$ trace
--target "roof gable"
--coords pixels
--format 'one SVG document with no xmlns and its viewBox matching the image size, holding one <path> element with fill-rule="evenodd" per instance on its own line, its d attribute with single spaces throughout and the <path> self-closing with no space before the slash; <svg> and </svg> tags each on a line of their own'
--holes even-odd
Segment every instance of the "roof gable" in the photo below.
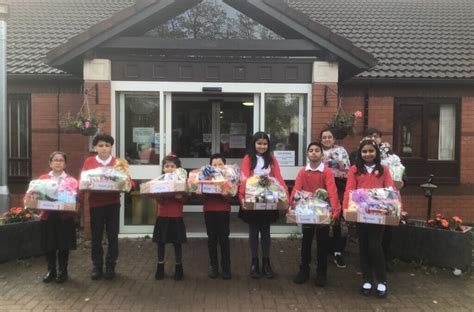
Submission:
<svg viewBox="0 0 474 312">
<path fill-rule="evenodd" d="M 82 56 L 89 51 L 118 36 L 130 36 L 139 35 L 185 11 L 201 2 L 201 0 L 143 0 L 118 12 L 106 20 L 100 22 L 70 39 L 65 43 L 47 53 L 47 63 L 57 67 L 63 67 L 75 59 Z M 375 59 L 368 53 L 356 47 L 348 40 L 336 34 L 289 7 L 281 1 L 247 0 L 224 0 L 224 2 L 278 33 L 283 32 L 285 38 L 292 39 L 307 39 L 321 46 L 331 54 L 350 64 L 361 71 L 367 69 L 375 64 Z M 298 23 L 285 15 L 288 13 L 293 14 L 298 18 L 304 20 L 306 24 Z"/>
</svg>

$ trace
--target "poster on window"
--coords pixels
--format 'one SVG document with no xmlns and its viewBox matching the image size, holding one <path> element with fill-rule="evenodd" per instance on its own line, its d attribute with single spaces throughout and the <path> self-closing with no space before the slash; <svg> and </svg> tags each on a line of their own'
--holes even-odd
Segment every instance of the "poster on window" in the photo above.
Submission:
<svg viewBox="0 0 474 312">
<path fill-rule="evenodd" d="M 274 150 L 273 153 L 278 162 L 280 166 L 295 166 L 295 151 L 291 150 L 284 151 L 278 150 Z"/>
<path fill-rule="evenodd" d="M 203 143 L 212 143 L 212 134 L 210 133 L 203 133 Z"/>
<path fill-rule="evenodd" d="M 246 139 L 245 135 L 231 135 L 229 139 L 229 148 L 234 149 L 239 149 L 246 148 Z"/>
<path fill-rule="evenodd" d="M 228 144 L 229 142 L 229 134 L 224 134 L 223 132 L 220 136 L 220 140 L 221 144 Z"/>
<path fill-rule="evenodd" d="M 148 144 L 154 143 L 155 137 L 155 132 L 154 127 L 134 127 L 132 131 L 133 135 L 133 143 L 140 143 L 144 144 L 145 143 L 150 143 Z"/>
<path fill-rule="evenodd" d="M 230 135 L 233 136 L 243 135 L 245 136 L 247 132 L 247 127 L 246 123 L 231 123 L 230 126 Z"/>
</svg>

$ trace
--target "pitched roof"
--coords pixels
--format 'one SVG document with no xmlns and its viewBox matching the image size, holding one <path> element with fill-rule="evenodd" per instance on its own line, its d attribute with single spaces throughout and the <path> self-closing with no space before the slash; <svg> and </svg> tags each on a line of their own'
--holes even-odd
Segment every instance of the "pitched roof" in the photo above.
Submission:
<svg viewBox="0 0 474 312">
<path fill-rule="evenodd" d="M 315 20 L 348 39 L 361 48 L 373 54 L 379 61 L 375 67 L 358 75 L 359 78 L 408 78 L 453 79 L 474 79 L 474 1 L 470 0 L 291 0 L 284 0 L 292 7 L 308 15 L 311 19 Z"/>
<path fill-rule="evenodd" d="M 380 61 L 375 67 L 357 75 L 359 79 L 371 78 L 474 79 L 474 0 L 452 0 L 448 1 L 434 0 L 285 0 L 289 6 L 308 15 L 312 20 L 324 25 L 336 33 L 348 39 L 358 47 L 373 54 Z M 46 65 L 42 61 L 48 51 L 64 43 L 71 37 L 84 31 L 93 25 L 112 16 L 116 12 L 134 4 L 136 0 L 6 0 L 10 5 L 10 19 L 8 20 L 7 65 L 8 74 L 64 74 L 64 72 Z M 264 1 L 269 5 L 273 1 Z"/>
</svg>

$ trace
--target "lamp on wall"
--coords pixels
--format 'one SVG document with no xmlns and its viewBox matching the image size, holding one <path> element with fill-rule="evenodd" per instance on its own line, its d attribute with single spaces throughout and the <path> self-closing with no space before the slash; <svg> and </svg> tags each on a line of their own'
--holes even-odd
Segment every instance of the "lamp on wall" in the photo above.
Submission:
<svg viewBox="0 0 474 312">
<path fill-rule="evenodd" d="M 247 99 L 243 101 L 242 104 L 242 105 L 247 106 L 253 106 L 254 104 L 255 103 L 251 100 Z"/>
</svg>

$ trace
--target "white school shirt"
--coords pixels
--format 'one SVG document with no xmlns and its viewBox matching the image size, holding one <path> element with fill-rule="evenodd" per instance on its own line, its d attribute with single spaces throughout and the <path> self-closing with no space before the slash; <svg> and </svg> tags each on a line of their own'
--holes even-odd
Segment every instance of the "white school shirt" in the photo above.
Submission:
<svg viewBox="0 0 474 312">
<path fill-rule="evenodd" d="M 104 166 L 107 166 L 112 160 L 112 156 L 110 155 L 106 160 L 102 160 L 98 155 L 95 157 L 97 161 L 98 162 Z"/>
<path fill-rule="evenodd" d="M 254 169 L 254 175 L 267 175 L 269 174 L 271 170 L 270 166 L 267 167 L 269 168 L 263 168 L 265 164 L 264 160 L 262 156 L 257 155 L 257 161 L 256 165 Z"/>
</svg>

